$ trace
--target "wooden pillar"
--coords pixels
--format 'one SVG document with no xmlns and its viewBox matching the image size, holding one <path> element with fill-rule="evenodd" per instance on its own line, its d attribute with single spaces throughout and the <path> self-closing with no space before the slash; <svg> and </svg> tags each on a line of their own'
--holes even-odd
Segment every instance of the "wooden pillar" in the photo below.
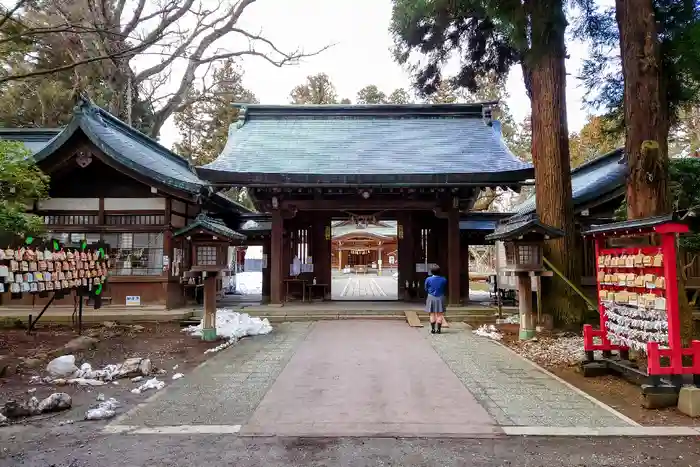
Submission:
<svg viewBox="0 0 700 467">
<path fill-rule="evenodd" d="M 519 305 L 520 328 L 519 335 L 520 340 L 528 340 L 535 337 L 535 316 L 533 311 L 532 288 L 532 280 L 529 274 L 525 273 L 522 273 L 517 276 L 517 281 Z"/>
<path fill-rule="evenodd" d="M 271 273 L 270 275 L 271 268 L 270 259 L 271 241 L 270 237 L 266 237 L 263 241 L 263 258 L 262 281 L 262 303 L 269 303 L 271 296 Z"/>
<path fill-rule="evenodd" d="M 331 255 L 331 239 L 326 237 L 326 227 L 330 228 L 331 219 L 327 216 L 320 213 L 313 218 L 311 237 L 313 252 L 314 272 L 314 276 L 319 284 L 328 284 L 327 293 L 330 293 L 330 287 L 332 278 Z"/>
<path fill-rule="evenodd" d="M 397 236 L 397 246 L 399 263 L 398 268 L 399 275 L 398 280 L 398 287 L 399 297 L 405 300 L 409 300 L 409 288 L 405 286 L 413 279 L 409 275 L 409 270 L 408 266 L 411 261 L 411 254 L 409 251 L 412 247 L 412 242 L 409 241 L 410 237 L 410 213 L 403 213 L 398 219 Z"/>
<path fill-rule="evenodd" d="M 207 272 L 204 281 L 204 311 L 202 335 L 202 339 L 208 341 L 216 340 L 216 296 L 217 274 L 213 272 Z"/>
<path fill-rule="evenodd" d="M 283 296 L 282 298 L 283 263 L 284 259 L 283 244 L 283 219 L 280 211 L 276 209 L 272 211 L 271 239 L 270 254 L 268 260 L 268 264 L 270 268 L 270 304 L 282 304 Z"/>
<path fill-rule="evenodd" d="M 461 258 L 459 216 L 459 210 L 456 208 L 451 208 L 448 214 L 447 233 L 448 265 L 448 303 L 451 305 L 459 305 L 461 300 L 461 295 L 460 291 L 461 287 Z"/>
<path fill-rule="evenodd" d="M 468 239 L 465 235 L 461 240 L 461 254 L 462 282 L 461 291 L 463 299 L 463 303 L 467 304 L 469 300 L 470 285 L 469 282 L 470 279 L 469 274 L 469 248 Z"/>
</svg>

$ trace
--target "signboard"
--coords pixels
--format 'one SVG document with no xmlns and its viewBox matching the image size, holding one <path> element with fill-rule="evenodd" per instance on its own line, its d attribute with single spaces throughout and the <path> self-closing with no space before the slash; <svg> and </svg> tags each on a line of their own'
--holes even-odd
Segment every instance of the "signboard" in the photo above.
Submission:
<svg viewBox="0 0 700 467">
<path fill-rule="evenodd" d="M 140 296 L 126 296 L 126 306 L 139 306 L 141 305 L 140 300 Z"/>
</svg>

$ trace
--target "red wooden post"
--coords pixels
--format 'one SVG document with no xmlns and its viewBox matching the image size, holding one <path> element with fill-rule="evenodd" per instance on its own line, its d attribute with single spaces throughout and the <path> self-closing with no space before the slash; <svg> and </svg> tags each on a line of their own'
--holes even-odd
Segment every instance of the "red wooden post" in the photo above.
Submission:
<svg viewBox="0 0 700 467">
<path fill-rule="evenodd" d="M 663 258 L 663 267 L 666 284 L 666 288 L 669 348 L 671 349 L 671 367 L 674 373 L 682 373 L 682 346 L 680 327 L 679 305 L 678 300 L 679 295 L 677 277 L 675 234 L 671 233 L 665 233 L 661 235 L 661 243 Z"/>
</svg>

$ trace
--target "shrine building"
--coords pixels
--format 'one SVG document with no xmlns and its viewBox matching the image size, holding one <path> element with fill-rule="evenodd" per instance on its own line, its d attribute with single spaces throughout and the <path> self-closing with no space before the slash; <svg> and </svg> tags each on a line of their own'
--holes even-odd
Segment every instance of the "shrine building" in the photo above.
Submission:
<svg viewBox="0 0 700 467">
<path fill-rule="evenodd" d="M 0 129 L 0 139 L 21 142 L 33 155 L 39 168 L 49 176 L 49 198 L 35 202 L 27 209 L 44 218 L 48 239 L 54 239 L 67 248 L 76 248 L 84 241 L 89 245 L 100 242 L 107 245 L 111 264 L 103 299 L 105 306 L 148 306 L 152 308 L 178 308 L 193 300 L 198 285 L 184 276 L 192 262 L 188 236 L 175 237 L 175 233 L 190 226 L 205 226 L 222 236 L 242 242 L 246 238 L 232 230 L 226 225 L 238 225 L 240 215 L 251 211 L 210 188 L 208 182 L 200 179 L 189 162 L 92 103 L 86 98 L 81 98 L 75 108 L 73 118 L 66 127 L 57 129 Z M 17 299 L 11 299 L 10 293 L 0 294 L 0 306 L 42 306 L 50 298 L 28 293 Z M 58 305 L 74 305 L 74 297 L 69 295 L 53 302 Z"/>
<path fill-rule="evenodd" d="M 352 261 L 341 252 L 342 238 L 333 238 L 333 227 L 345 225 L 357 241 L 358 225 L 396 225 L 395 244 L 385 235 L 364 236 L 365 246 L 353 249 L 353 261 L 368 263 L 378 259 L 378 243 L 382 242 L 382 263 L 395 253 L 399 300 L 415 299 L 431 265 L 439 264 L 448 279 L 448 297 L 450 305 L 468 301 L 468 245 L 485 243 L 484 236 L 492 232 L 499 215 L 471 212 L 479 193 L 487 187 L 518 188 L 535 175 L 532 166 L 514 156 L 503 142 L 498 121 L 491 119 L 491 109 L 497 102 L 467 104 L 409 105 L 336 105 L 306 106 L 240 105 L 239 119 L 230 126 L 227 146 L 214 162 L 196 169 L 199 176 L 217 188 L 246 187 L 260 214 L 241 214 L 241 223 L 234 229 L 247 236 L 248 243 L 263 245 L 263 294 L 273 305 L 285 302 L 288 281 L 314 281 L 330 285 L 333 266 Z M 302 262 L 301 274 L 295 275 L 293 264 Z"/>
</svg>

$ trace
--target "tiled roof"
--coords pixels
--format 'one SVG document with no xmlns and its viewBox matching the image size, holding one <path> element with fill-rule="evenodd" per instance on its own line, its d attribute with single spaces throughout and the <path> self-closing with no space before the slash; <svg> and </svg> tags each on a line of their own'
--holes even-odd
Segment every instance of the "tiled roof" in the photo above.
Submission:
<svg viewBox="0 0 700 467">
<path fill-rule="evenodd" d="M 76 108 L 73 119 L 57 136 L 35 154 L 35 160 L 41 161 L 59 149 L 79 129 L 99 148 L 118 163 L 165 185 L 190 193 L 198 194 L 207 184 L 198 178 L 188 161 L 167 149 L 156 141 L 146 136 L 85 99 L 81 99 Z"/>
<path fill-rule="evenodd" d="M 28 128 L 0 128 L 0 139 L 11 141 L 21 142 L 33 155 L 42 149 L 57 135 L 63 130 L 59 129 Z"/>
<path fill-rule="evenodd" d="M 209 217 L 204 214 L 199 214 L 192 223 L 174 233 L 174 236 L 180 236 L 199 228 L 203 229 L 220 236 L 230 241 L 236 241 L 246 239 L 245 235 L 240 234 L 227 226 L 222 221 Z"/>
<path fill-rule="evenodd" d="M 496 241 L 513 240 L 518 239 L 524 236 L 533 236 L 549 238 L 559 238 L 564 236 L 564 231 L 540 222 L 538 217 L 535 213 L 522 216 L 514 216 L 496 227 L 495 232 L 484 237 L 488 241 Z"/>
<path fill-rule="evenodd" d="M 607 198 L 624 189 L 626 174 L 626 167 L 624 163 L 620 163 L 624 153 L 624 149 L 620 148 L 593 160 L 574 169 L 571 174 L 572 180 L 572 194 L 575 210 L 578 212 L 597 199 Z M 519 215 L 527 214 L 535 210 L 536 197 L 533 196 L 514 208 L 514 212 Z"/>
<path fill-rule="evenodd" d="M 497 131 L 485 122 L 482 111 L 494 103 L 474 104 L 412 105 L 294 106 L 241 105 L 240 120 L 231 125 L 227 144 L 222 153 L 215 161 L 197 169 L 202 178 L 215 182 L 249 184 L 303 184 L 324 183 L 351 184 L 374 183 L 460 183 L 489 181 L 514 183 L 533 177 L 532 165 L 518 159 L 508 149 Z"/>
<path fill-rule="evenodd" d="M 606 233 L 633 230 L 648 230 L 660 225 L 675 222 L 680 223 L 680 220 L 673 214 L 667 214 L 669 215 L 664 215 L 640 219 L 636 219 L 600 225 L 594 225 L 582 232 L 583 235 L 592 235 L 602 233 Z"/>
</svg>

